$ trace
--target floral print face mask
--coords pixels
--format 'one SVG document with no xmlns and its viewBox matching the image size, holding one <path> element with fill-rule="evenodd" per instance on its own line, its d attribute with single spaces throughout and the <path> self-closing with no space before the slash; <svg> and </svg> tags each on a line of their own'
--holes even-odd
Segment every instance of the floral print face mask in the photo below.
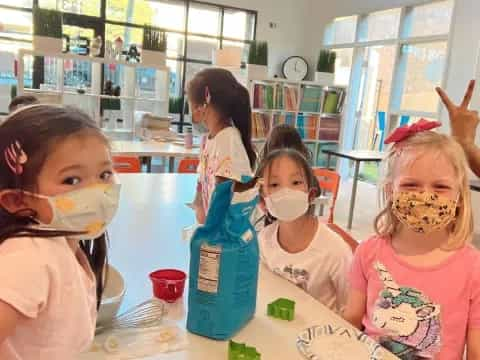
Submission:
<svg viewBox="0 0 480 360">
<path fill-rule="evenodd" d="M 414 231 L 420 233 L 430 233 L 444 228 L 451 223 L 455 219 L 456 213 L 457 201 L 451 200 L 445 197 L 429 191 L 418 192 L 414 191 L 402 191 L 394 194 L 392 207 L 392 211 L 399 221 Z"/>
</svg>

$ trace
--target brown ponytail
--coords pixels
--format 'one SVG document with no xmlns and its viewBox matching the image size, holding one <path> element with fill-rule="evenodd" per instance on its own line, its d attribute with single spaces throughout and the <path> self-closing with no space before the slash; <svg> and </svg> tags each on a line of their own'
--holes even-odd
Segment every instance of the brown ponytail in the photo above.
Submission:
<svg viewBox="0 0 480 360">
<path fill-rule="evenodd" d="M 210 68 L 197 73 L 188 85 L 187 91 L 187 95 L 190 101 L 196 105 L 201 105 L 206 103 L 206 91 L 207 87 L 211 98 L 209 105 L 211 106 L 227 121 L 231 120 L 234 126 L 239 130 L 245 150 L 249 159 L 250 165 L 253 171 L 256 160 L 256 153 L 251 141 L 251 135 L 252 127 L 250 98 L 247 89 L 238 82 L 229 70 L 217 68 Z"/>
</svg>

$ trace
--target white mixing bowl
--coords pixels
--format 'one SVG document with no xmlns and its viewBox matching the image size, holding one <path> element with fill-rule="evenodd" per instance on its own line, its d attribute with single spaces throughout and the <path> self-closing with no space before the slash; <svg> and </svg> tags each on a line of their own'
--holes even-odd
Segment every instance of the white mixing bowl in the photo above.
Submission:
<svg viewBox="0 0 480 360">
<path fill-rule="evenodd" d="M 125 284 L 122 276 L 113 266 L 109 265 L 107 275 L 106 283 L 102 298 L 100 307 L 98 311 L 97 324 L 99 325 L 107 323 L 111 321 L 117 314 L 122 302 L 125 292 Z"/>
</svg>

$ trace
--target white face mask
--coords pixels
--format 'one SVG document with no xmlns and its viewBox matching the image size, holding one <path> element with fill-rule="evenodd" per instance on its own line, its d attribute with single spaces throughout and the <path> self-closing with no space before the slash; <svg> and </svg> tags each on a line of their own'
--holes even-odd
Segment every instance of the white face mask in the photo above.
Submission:
<svg viewBox="0 0 480 360">
<path fill-rule="evenodd" d="M 103 234 L 116 213 L 118 207 L 120 191 L 120 184 L 99 184 L 54 196 L 35 195 L 48 201 L 53 215 L 51 223 L 46 224 L 41 222 L 41 228 L 47 228 L 52 230 L 82 232 L 86 234 L 69 236 L 69 238 L 80 240 L 83 239 L 94 239 Z"/>
<path fill-rule="evenodd" d="M 294 220 L 305 214 L 307 212 L 309 205 L 309 194 L 305 192 L 288 188 L 282 188 L 266 198 L 265 200 L 267 208 L 270 214 L 281 221 L 289 222 Z"/>
</svg>

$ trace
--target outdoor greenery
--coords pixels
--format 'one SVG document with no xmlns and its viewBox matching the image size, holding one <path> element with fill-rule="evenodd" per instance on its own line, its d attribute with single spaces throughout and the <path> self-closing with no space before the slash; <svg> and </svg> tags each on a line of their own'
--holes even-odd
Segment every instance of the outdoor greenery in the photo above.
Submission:
<svg viewBox="0 0 480 360">
<path fill-rule="evenodd" d="M 317 72 L 334 73 L 335 69 L 336 53 L 333 51 L 322 49 L 324 50 L 321 50 L 318 58 L 317 67 Z"/>
</svg>

